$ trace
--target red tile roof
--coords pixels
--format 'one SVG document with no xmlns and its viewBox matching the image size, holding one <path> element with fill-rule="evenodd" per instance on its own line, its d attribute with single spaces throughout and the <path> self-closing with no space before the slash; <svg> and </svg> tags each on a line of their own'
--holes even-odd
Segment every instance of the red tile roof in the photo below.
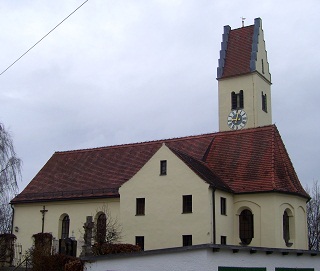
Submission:
<svg viewBox="0 0 320 271">
<path fill-rule="evenodd" d="M 223 73 L 222 78 L 249 73 L 250 73 L 250 65 L 252 46 L 254 27 L 253 25 L 233 30 L 230 31 L 229 36 L 227 51 Z"/>
<path fill-rule="evenodd" d="M 61 152 L 56 152 L 22 192 L 11 203 L 58 200 L 107 197 L 119 197 L 118 189 L 124 183 L 134 176 L 142 167 L 159 149 L 164 143 L 188 166 L 199 176 L 213 187 L 236 193 L 269 192 L 273 191 L 296 194 L 306 198 L 310 198 L 304 190 L 299 181 L 278 131 L 274 125 L 234 131 L 213 133 L 202 135 L 132 144 L 90 149 Z"/>
<path fill-rule="evenodd" d="M 305 197 L 308 197 L 300 183 L 280 135 L 275 125 L 261 127 L 233 132 L 220 133 L 215 138 L 206 158 L 206 162 L 213 171 L 237 193 L 244 193 L 274 191 L 298 194 Z"/>
<path fill-rule="evenodd" d="M 219 64 L 217 71 L 217 78 L 219 79 L 246 74 L 251 72 L 256 71 L 256 61 L 258 46 L 258 38 L 260 30 L 261 22 L 261 18 L 256 18 L 254 24 L 249 26 L 231 30 L 230 26 L 225 26 L 224 29 L 223 40 L 221 46 Z"/>
</svg>

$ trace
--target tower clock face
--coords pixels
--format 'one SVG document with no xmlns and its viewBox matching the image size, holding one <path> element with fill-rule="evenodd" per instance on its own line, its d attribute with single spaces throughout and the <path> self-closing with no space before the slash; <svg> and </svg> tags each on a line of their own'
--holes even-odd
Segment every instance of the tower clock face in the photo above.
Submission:
<svg viewBox="0 0 320 271">
<path fill-rule="evenodd" d="M 247 115 L 245 111 L 240 109 L 238 110 L 232 110 L 228 116 L 227 121 L 229 128 L 233 130 L 239 130 L 244 128 L 247 122 Z"/>
</svg>

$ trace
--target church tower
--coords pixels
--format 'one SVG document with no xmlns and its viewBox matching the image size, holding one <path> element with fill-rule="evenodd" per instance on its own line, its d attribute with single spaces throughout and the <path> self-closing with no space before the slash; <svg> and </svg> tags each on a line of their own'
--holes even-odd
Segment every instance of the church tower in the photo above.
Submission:
<svg viewBox="0 0 320 271">
<path fill-rule="evenodd" d="M 225 26 L 224 29 L 223 39 L 221 45 L 219 64 L 217 70 L 217 74 L 219 98 L 219 131 L 236 130 L 262 126 L 272 124 L 271 105 L 271 78 L 262 27 L 262 22 L 260 18 L 256 18 L 253 25 L 231 30 L 230 26 Z"/>
</svg>

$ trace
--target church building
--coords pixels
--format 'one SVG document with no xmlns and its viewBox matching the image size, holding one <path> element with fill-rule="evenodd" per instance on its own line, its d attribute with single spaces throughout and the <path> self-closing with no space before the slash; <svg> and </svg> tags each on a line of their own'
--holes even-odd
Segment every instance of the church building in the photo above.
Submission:
<svg viewBox="0 0 320 271">
<path fill-rule="evenodd" d="M 306 204 L 309 199 L 298 178 L 277 127 L 272 123 L 271 92 L 271 78 L 261 21 L 258 17 L 252 25 L 235 29 L 225 26 L 222 41 L 217 73 L 219 100 L 219 132 L 145 142 L 70 151 L 55 152 L 24 190 L 11 201 L 14 210 L 13 231 L 25 251 L 33 245 L 32 235 L 42 231 L 51 233 L 56 241 L 70 238 L 77 240 L 79 254 L 83 241 L 83 224 L 88 216 L 92 215 L 97 235 L 100 229 L 96 226 L 111 218 L 117 220 L 121 228 L 121 243 L 137 244 L 146 250 L 206 244 L 217 244 L 244 247 L 257 247 L 308 250 Z"/>
</svg>

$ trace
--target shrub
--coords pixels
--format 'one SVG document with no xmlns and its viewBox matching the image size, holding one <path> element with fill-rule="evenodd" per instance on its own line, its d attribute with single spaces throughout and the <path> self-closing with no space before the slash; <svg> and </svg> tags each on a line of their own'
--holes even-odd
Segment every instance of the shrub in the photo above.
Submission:
<svg viewBox="0 0 320 271">
<path fill-rule="evenodd" d="M 136 245 L 128 244 L 111 244 L 105 243 L 101 244 L 97 243 L 92 246 L 93 255 L 98 255 L 114 254 L 123 253 L 129 253 L 141 251 L 140 247 Z"/>
<path fill-rule="evenodd" d="M 83 263 L 79 258 L 69 256 L 61 254 L 45 255 L 41 250 L 37 249 L 31 249 L 30 254 L 32 259 L 33 271 L 44 271 L 42 270 L 49 271 L 83 271 L 84 264 Z"/>
<path fill-rule="evenodd" d="M 65 269 L 63 270 L 68 271 L 82 271 L 84 268 L 84 262 L 79 259 L 74 259 L 76 260 L 70 260 L 67 264 L 66 262 Z"/>
</svg>

